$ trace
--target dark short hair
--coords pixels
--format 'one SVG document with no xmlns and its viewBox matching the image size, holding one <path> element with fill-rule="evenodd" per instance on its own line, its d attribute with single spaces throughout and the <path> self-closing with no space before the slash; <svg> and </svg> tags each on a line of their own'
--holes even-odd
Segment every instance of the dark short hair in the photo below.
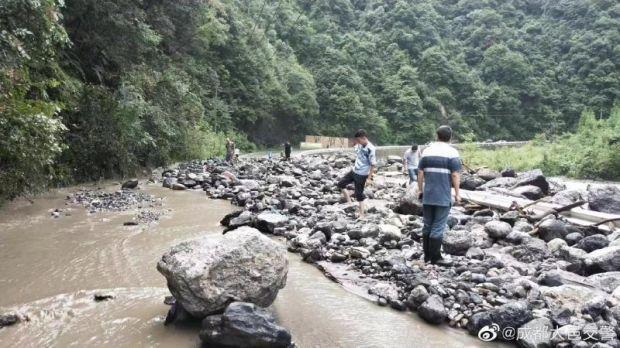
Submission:
<svg viewBox="0 0 620 348">
<path fill-rule="evenodd" d="M 366 131 L 362 129 L 358 129 L 355 134 L 354 137 L 357 138 L 367 137 L 367 135 Z"/>
<path fill-rule="evenodd" d="M 445 125 L 443 125 L 438 128 L 436 132 L 438 140 L 443 142 L 447 142 L 451 140 L 452 134 L 452 130 L 449 126 Z"/>
<path fill-rule="evenodd" d="M 417 150 L 418 149 L 418 145 L 414 143 L 411 147 L 411 150 Z"/>
</svg>

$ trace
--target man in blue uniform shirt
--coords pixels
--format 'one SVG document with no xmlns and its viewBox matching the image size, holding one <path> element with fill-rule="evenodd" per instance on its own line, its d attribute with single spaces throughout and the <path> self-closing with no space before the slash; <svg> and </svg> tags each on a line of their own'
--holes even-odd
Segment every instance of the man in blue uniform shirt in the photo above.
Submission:
<svg viewBox="0 0 620 348">
<path fill-rule="evenodd" d="M 341 189 L 343 196 L 347 202 L 351 202 L 349 194 L 346 188 L 350 183 L 354 183 L 355 197 L 359 204 L 359 216 L 363 218 L 365 211 L 363 202 L 365 201 L 364 189 L 367 182 L 371 182 L 374 172 L 374 168 L 377 162 L 376 157 L 376 150 L 374 145 L 369 141 L 366 132 L 360 128 L 355 134 L 355 141 L 356 143 L 355 150 L 357 157 L 353 169 L 346 174 L 338 183 L 337 186 Z"/>
<path fill-rule="evenodd" d="M 460 203 L 460 178 L 461 162 L 458 151 L 449 144 L 453 133 L 449 126 L 442 126 L 437 129 L 437 142 L 433 143 L 424 150 L 418 166 L 418 184 L 419 194 L 423 204 L 423 240 L 424 260 L 433 264 L 442 263 L 441 248 L 444 230 L 446 229 L 448 216 L 452 205 L 452 199 L 451 188 L 454 187 L 456 204 Z"/>
</svg>

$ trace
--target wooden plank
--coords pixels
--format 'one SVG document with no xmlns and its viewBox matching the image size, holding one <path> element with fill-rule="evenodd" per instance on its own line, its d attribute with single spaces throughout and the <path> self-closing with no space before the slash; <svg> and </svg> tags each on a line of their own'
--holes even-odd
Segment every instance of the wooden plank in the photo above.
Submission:
<svg viewBox="0 0 620 348">
<path fill-rule="evenodd" d="M 486 191 L 476 191 L 460 190 L 462 198 L 480 205 L 502 210 L 509 210 L 515 201 L 520 207 L 533 202 L 527 199 L 514 197 L 504 196 L 503 195 Z M 589 226 L 593 224 L 620 216 L 611 214 L 588 210 L 581 208 L 575 208 L 569 211 L 560 213 L 565 216 L 569 222 L 583 226 Z M 559 208 L 560 205 L 544 202 L 538 202 L 525 209 L 539 214 L 550 210 Z M 605 225 L 598 226 L 602 229 L 607 230 L 612 230 L 612 226 L 615 228 L 620 228 L 620 221 L 615 221 Z"/>
</svg>

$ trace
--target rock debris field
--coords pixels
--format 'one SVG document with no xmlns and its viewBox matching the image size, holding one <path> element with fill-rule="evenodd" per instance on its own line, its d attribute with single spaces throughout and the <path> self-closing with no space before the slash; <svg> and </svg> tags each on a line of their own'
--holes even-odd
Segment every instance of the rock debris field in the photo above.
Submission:
<svg viewBox="0 0 620 348">
<path fill-rule="evenodd" d="M 575 226 L 552 214 L 541 219 L 524 214 L 523 210 L 499 211 L 470 204 L 452 207 L 441 251 L 451 266 L 426 265 L 422 260 L 421 238 L 422 234 L 421 205 L 413 191 L 406 188 L 397 180 L 380 179 L 365 190 L 369 198 L 366 217 L 357 220 L 355 203 L 343 203 L 335 182 L 351 167 L 353 157 L 345 152 L 292 158 L 290 162 L 248 158 L 233 166 L 216 161 L 187 163 L 162 173 L 163 186 L 176 190 L 205 190 L 208 197 L 229 200 L 243 209 L 223 217 L 222 223 L 226 228 L 225 237 L 241 228 L 286 237 L 288 251 L 299 253 L 305 262 L 319 264 L 340 264 L 359 277 L 376 280 L 367 290 L 381 304 L 401 311 L 412 310 L 430 324 L 443 324 L 465 329 L 483 339 L 504 339 L 525 347 L 620 347 L 620 231 Z M 567 190 L 561 185 L 548 181 L 539 170 L 523 173 L 506 170 L 501 173 L 483 169 L 475 173 L 464 173 L 461 187 L 470 190 L 489 190 L 532 199 L 544 199 L 564 206 L 584 199 L 591 209 L 620 215 L 620 191 L 612 186 L 582 191 Z M 270 274 L 267 286 L 270 295 L 283 285 L 278 275 Z M 167 274 L 169 287 L 179 302 L 185 297 Z M 204 320 L 203 327 L 220 326 L 222 314 L 215 320 Z M 204 332 L 200 336 L 208 343 L 211 336 Z M 161 261 L 158 267 L 161 271 L 167 267 Z"/>
</svg>

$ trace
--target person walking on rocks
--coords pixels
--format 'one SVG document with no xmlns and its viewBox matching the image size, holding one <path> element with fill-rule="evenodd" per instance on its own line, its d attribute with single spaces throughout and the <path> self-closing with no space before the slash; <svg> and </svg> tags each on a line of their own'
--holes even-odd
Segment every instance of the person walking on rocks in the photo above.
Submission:
<svg viewBox="0 0 620 348">
<path fill-rule="evenodd" d="M 418 164 L 420 156 L 421 155 L 417 144 L 412 144 L 411 148 L 407 149 L 403 156 L 404 168 L 409 177 L 409 185 L 410 185 L 417 180 L 418 172 Z"/>
<path fill-rule="evenodd" d="M 424 260 L 433 264 L 444 264 L 440 251 L 443 238 L 443 233 L 447 226 L 447 221 L 452 204 L 451 188 L 454 187 L 455 193 L 455 201 L 458 205 L 461 199 L 459 190 L 460 180 L 461 161 L 458 151 L 449 144 L 452 136 L 452 128 L 444 125 L 437 129 L 437 141 L 425 148 L 418 166 L 418 183 L 419 197 L 422 201 L 423 207 L 423 240 Z"/>
<path fill-rule="evenodd" d="M 364 205 L 365 196 L 364 191 L 367 182 L 371 184 L 377 162 L 376 157 L 376 151 L 375 147 L 368 139 L 366 132 L 360 128 L 355 134 L 355 144 L 356 160 L 353 169 L 346 174 L 336 185 L 341 189 L 343 196 L 347 202 L 351 202 L 350 195 L 346 188 L 350 183 L 354 183 L 355 197 L 359 204 L 359 217 L 363 217 L 365 212 Z"/>
<path fill-rule="evenodd" d="M 231 163 L 232 163 L 234 154 L 235 148 L 234 142 L 229 138 L 226 138 L 226 162 Z"/>
<path fill-rule="evenodd" d="M 284 156 L 286 161 L 288 161 L 290 159 L 291 151 L 291 145 L 289 141 L 286 141 L 284 145 Z"/>
</svg>

